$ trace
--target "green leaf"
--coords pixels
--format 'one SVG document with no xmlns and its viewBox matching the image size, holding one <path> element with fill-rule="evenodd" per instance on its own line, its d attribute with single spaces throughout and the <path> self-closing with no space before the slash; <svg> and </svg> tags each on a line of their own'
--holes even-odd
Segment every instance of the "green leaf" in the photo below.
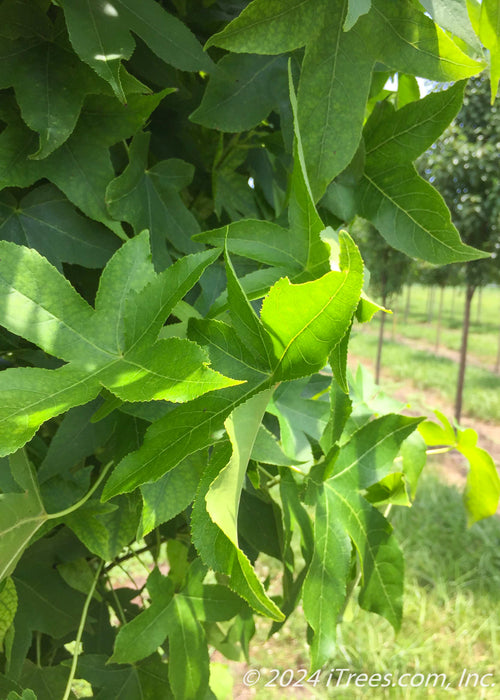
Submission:
<svg viewBox="0 0 500 700">
<path fill-rule="evenodd" d="M 24 120 L 30 129 L 39 133 L 39 148 L 29 156 L 39 159 L 45 158 L 67 140 L 74 129 L 84 101 L 85 95 L 92 92 L 101 92 L 104 85 L 90 69 L 61 41 L 47 41 L 37 36 L 30 39 L 25 38 L 12 40 L 4 39 L 0 40 L 0 88 L 14 87 L 18 103 Z"/>
<path fill-rule="evenodd" d="M 300 379 L 293 382 L 280 385 L 276 390 L 268 410 L 271 414 L 276 415 L 279 421 L 281 440 L 285 454 L 294 459 L 301 462 L 306 462 L 312 460 L 312 451 L 309 437 L 318 442 L 327 424 L 329 409 L 327 401 L 315 400 L 301 396 L 308 385 L 309 379 Z"/>
<path fill-rule="evenodd" d="M 103 272 L 102 287 L 98 290 L 95 312 L 50 264 L 35 251 L 0 241 L 1 261 L 0 304 L 4 326 L 37 344 L 45 351 L 71 363 L 55 371 L 35 368 L 9 369 L 0 375 L 0 391 L 4 392 L 2 423 L 11 436 L 1 449 L 12 451 L 25 442 L 42 422 L 68 408 L 90 401 L 104 385 L 125 401 L 164 399 L 186 401 L 210 390 L 239 383 L 223 377 L 208 367 L 208 353 L 192 342 L 184 339 L 170 338 L 156 341 L 160 329 L 173 307 L 197 280 L 206 266 L 214 259 L 213 251 L 185 258 L 157 277 L 152 268 L 146 234 L 131 240 L 117 252 Z M 33 403 L 33 381 L 39 388 L 40 397 Z M 135 318 L 145 303 L 149 309 L 139 321 Z M 157 297 L 151 302 L 151 293 Z"/>
<path fill-rule="evenodd" d="M 148 697 L 154 698 L 159 697 L 166 700 L 174 700 L 168 681 L 168 665 L 162 662 L 157 654 L 145 660 L 132 665 L 122 666 L 115 664 L 108 664 L 108 657 L 100 654 L 84 654 L 79 656 L 78 663 L 78 675 L 91 683 L 93 687 L 99 690 L 97 697 L 106 698 L 115 698 L 119 700 L 141 700 Z"/>
<path fill-rule="evenodd" d="M 335 512 L 327 489 L 323 488 L 317 496 L 314 523 L 314 553 L 303 586 L 303 606 L 306 619 L 314 631 L 314 635 L 311 647 L 311 667 L 316 670 L 334 657 L 337 625 L 339 621 L 339 613 L 344 602 L 351 558 L 351 544 Z"/>
<path fill-rule="evenodd" d="M 359 492 L 379 481 L 394 470 L 393 463 L 402 443 L 416 428 L 422 419 L 390 414 L 370 422 L 356 432 L 328 464 L 316 468 L 317 475 L 323 468 L 326 476 L 334 472 L 324 483 L 311 486 L 308 498 L 310 504 L 316 504 L 314 557 L 304 584 L 304 608 L 308 620 L 315 631 L 312 648 L 313 666 L 318 668 L 332 657 L 335 641 L 335 627 L 343 605 L 350 566 L 350 549 L 345 539 L 347 535 L 352 539 L 360 558 L 363 576 L 359 600 L 361 607 L 382 615 L 398 630 L 401 621 L 403 581 L 403 559 L 392 533 L 392 528 L 382 515 L 366 501 Z M 313 470 L 312 481 L 316 478 Z"/>
<path fill-rule="evenodd" d="M 13 580 L 11 578 L 7 578 L 4 583 L 0 585 L 0 652 L 4 653 L 4 642 L 6 634 L 13 622 L 16 613 L 18 601 L 16 590 Z"/>
<path fill-rule="evenodd" d="M 185 509 L 193 501 L 201 474 L 207 462 L 207 452 L 200 451 L 187 457 L 173 469 L 165 474 L 155 483 L 144 484 L 141 488 L 143 504 L 140 527 L 140 531 L 143 537 L 159 525 L 170 520 Z"/>
<path fill-rule="evenodd" d="M 120 64 L 122 60 L 127 60 L 132 56 L 135 46 L 131 31 L 140 37 L 159 58 L 181 70 L 194 71 L 210 71 L 213 64 L 189 29 L 178 19 L 169 14 L 153 0 L 144 0 L 139 6 L 132 0 L 116 0 L 112 3 L 103 4 L 94 1 L 78 0 L 63 0 L 62 5 L 64 11 L 71 41 L 75 50 L 83 61 L 87 63 L 103 78 L 110 84 L 117 96 L 124 102 L 126 101 L 120 77 Z"/>
<path fill-rule="evenodd" d="M 284 53 L 303 46 L 310 38 L 314 36 L 322 20 L 322 4 L 312 0 L 253 0 L 236 19 L 231 22 L 220 32 L 212 36 L 207 43 L 207 47 L 215 45 L 228 50 L 241 53 L 274 54 Z"/>
<path fill-rule="evenodd" d="M 329 363 L 335 379 L 346 395 L 349 393 L 349 389 L 347 379 L 347 358 L 348 346 L 352 324 L 351 325 L 343 337 L 331 352 L 329 358 Z"/>
<path fill-rule="evenodd" d="M 230 588 L 247 601 L 257 612 L 278 621 L 282 620 L 283 616 L 274 603 L 268 598 L 260 581 L 246 556 L 219 528 L 213 521 L 207 511 L 205 499 L 211 485 L 230 460 L 232 451 L 229 441 L 218 446 L 214 451 L 208 467 L 200 482 L 198 492 L 195 500 L 191 521 L 193 542 L 203 562 L 215 571 L 227 574 L 230 578 L 229 583 Z"/>
<path fill-rule="evenodd" d="M 174 159 L 162 161 L 149 169 L 147 164 L 150 134 L 140 132 L 134 138 L 129 149 L 129 164 L 122 174 L 110 183 L 106 192 L 106 201 L 109 211 L 114 218 L 127 221 L 132 225 L 136 234 L 147 228 L 150 233 L 153 259 L 159 269 L 163 269 L 172 261 L 165 245 L 167 240 L 179 251 L 186 253 L 196 252 L 198 247 L 189 240 L 191 235 L 198 233 L 199 227 L 194 217 L 181 200 L 178 191 L 190 183 L 193 173 L 193 167 L 184 162 Z"/>
<path fill-rule="evenodd" d="M 481 4 L 479 23 L 479 36 L 485 47 L 489 50 L 490 58 L 491 98 L 492 105 L 497 94 L 500 77 L 500 6 L 497 0 L 484 0 Z"/>
<path fill-rule="evenodd" d="M 36 249 L 60 270 L 62 262 L 79 264 L 91 268 L 102 268 L 118 247 L 117 239 L 102 225 L 81 216 L 77 211 L 56 188 L 50 185 L 43 185 L 31 191 L 19 203 L 10 193 L 5 192 L 0 195 L 0 238 Z"/>
<path fill-rule="evenodd" d="M 175 697 L 190 700 L 204 700 L 208 689 L 209 673 L 209 658 L 207 646 L 203 629 L 189 602 L 183 595 L 174 597 L 171 606 L 171 617 L 170 624 L 172 639 L 170 646 L 169 679 Z"/>
<path fill-rule="evenodd" d="M 133 541 L 136 534 L 140 516 L 138 500 L 134 496 L 124 495 L 118 497 L 113 503 L 104 504 L 94 499 L 88 501 L 83 505 L 64 519 L 67 526 L 71 528 L 89 550 L 105 561 L 112 561 L 126 545 Z"/>
<path fill-rule="evenodd" d="M 254 311 L 237 278 L 226 250 L 226 268 L 229 309 L 233 327 L 242 343 L 254 356 L 264 371 L 272 371 L 276 363 L 272 341 L 268 332 L 264 327 L 260 319 Z"/>
<path fill-rule="evenodd" d="M 22 695 L 19 695 L 16 691 L 11 691 L 7 697 L 7 700 L 37 700 L 37 697 L 34 692 L 30 689 L 26 689 L 22 691 Z"/>
<path fill-rule="evenodd" d="M 265 381 L 251 387 L 246 384 L 233 388 L 220 390 L 209 397 L 196 399 L 183 406 L 177 407 L 151 425 L 146 433 L 144 441 L 140 449 L 127 455 L 117 466 L 106 483 L 102 497 L 103 501 L 115 495 L 131 491 L 145 483 L 156 481 L 190 454 L 216 443 L 224 433 L 224 421 L 235 407 L 266 386 Z"/>
<path fill-rule="evenodd" d="M 240 497 L 248 464 L 262 419 L 272 393 L 272 388 L 252 397 L 245 403 L 235 408 L 224 424 L 233 448 L 232 456 L 228 463 L 219 473 L 210 486 L 205 498 L 208 512 L 213 521 L 234 545 L 238 548 L 237 522 Z"/>
<path fill-rule="evenodd" d="M 436 264 L 441 264 L 483 258 L 486 254 L 462 243 L 458 232 L 451 222 L 451 215 L 440 194 L 416 172 L 411 162 L 434 142 L 458 111 L 462 100 L 463 84 L 457 84 L 445 91 L 431 94 L 415 103 L 411 103 L 396 112 L 387 101 L 375 109 L 365 127 L 365 139 L 366 157 L 363 177 L 356 190 L 357 209 L 359 214 L 373 223 L 390 245 L 410 256 L 422 258 Z"/>
<path fill-rule="evenodd" d="M 323 195 L 327 186 L 350 162 L 359 144 L 363 125 L 365 108 L 369 93 L 374 58 L 368 47 L 374 45 L 372 38 L 368 44 L 365 37 L 355 29 L 346 32 L 343 28 L 348 2 L 343 0 L 328 9 L 319 34 L 315 39 L 308 42 L 302 68 L 298 94 L 298 115 L 302 136 L 305 160 L 315 201 Z M 349 113 L 348 121 L 343 117 Z"/>
<path fill-rule="evenodd" d="M 344 31 L 349 31 L 354 26 L 361 15 L 368 13 L 371 7 L 371 0 L 349 0 L 347 14 L 344 23 L 343 27 Z"/>
<path fill-rule="evenodd" d="M 47 515 L 42 502 L 34 470 L 27 458 L 23 449 L 10 457 L 11 474 L 22 489 L 23 493 L 14 493 L 0 494 L 0 581 L 11 574 L 32 537 L 47 519 Z"/>
<path fill-rule="evenodd" d="M 148 578 L 147 587 L 151 597 L 151 605 L 130 622 L 121 627 L 117 635 L 113 654 L 110 661 L 117 663 L 133 663 L 151 655 L 162 644 L 172 628 L 172 609 L 171 604 L 174 592 L 172 583 L 170 579 L 161 575 L 158 569 L 154 569 Z"/>
<path fill-rule="evenodd" d="M 482 519 L 495 514 L 498 508 L 500 497 L 500 480 L 496 466 L 490 454 L 477 446 L 478 433 L 471 428 L 458 431 L 457 449 L 465 456 L 469 463 L 469 468 L 464 495 L 464 501 L 467 512 L 467 518 L 469 526 Z"/>
<path fill-rule="evenodd" d="M 251 459 L 262 463 L 280 466 L 289 466 L 301 463 L 286 455 L 283 451 L 274 435 L 263 426 L 261 425 L 257 434 L 253 447 L 251 455 Z"/>
<path fill-rule="evenodd" d="M 261 123 L 278 104 L 286 98 L 286 57 L 243 55 L 227 55 L 218 64 L 218 71 L 211 77 L 200 105 L 190 116 L 190 121 L 226 132 L 239 132 L 251 129 Z"/>
<path fill-rule="evenodd" d="M 481 47 L 474 32 L 467 10 L 467 4 L 465 0 L 421 0 L 421 4 L 439 26 L 447 30 L 464 41 L 478 53 L 481 53 Z"/>
<path fill-rule="evenodd" d="M 290 274 L 300 272 L 307 263 L 307 252 L 298 236 L 291 235 L 290 231 L 272 222 L 246 219 L 228 224 L 223 227 L 195 235 L 194 240 L 220 247 L 227 245 L 227 249 L 230 254 L 245 257 L 272 266 L 282 267 L 288 270 Z"/>
<path fill-rule="evenodd" d="M 41 161 L 29 159 L 28 155 L 36 148 L 35 135 L 25 127 L 14 110 L 10 110 L 8 117 L 9 126 L 0 134 L 0 186 L 25 187 L 44 177 L 50 180 L 67 196 L 69 200 L 90 217 L 105 224 L 121 238 L 126 238 L 121 225 L 111 218 L 105 204 L 106 187 L 115 175 L 108 148 L 112 145 L 131 136 L 141 127 L 165 95 L 173 91 L 167 89 L 155 95 L 130 94 L 126 105 L 122 105 L 114 98 L 101 95 L 87 97 L 76 127 L 70 138 L 57 150 Z"/>
<path fill-rule="evenodd" d="M 274 378 L 288 380 L 311 374 L 321 369 L 326 362 L 328 355 L 345 334 L 358 303 L 361 291 L 363 275 L 363 264 L 356 246 L 346 233 L 341 233 L 341 243 L 344 253 L 344 264 L 341 272 L 333 271 L 316 280 L 299 285 L 292 285 L 286 277 L 273 286 L 262 304 L 261 320 L 271 336 L 278 364 L 273 374 Z"/>
<path fill-rule="evenodd" d="M 51 666 L 39 666 L 27 659 L 24 664 L 21 679 L 22 685 L 31 689 L 28 691 L 23 691 L 22 700 L 30 700 L 34 698 L 37 700 L 59 700 L 65 691 L 68 677 L 68 671 L 62 664 Z M 70 700 L 76 700 L 76 697 L 72 691 L 68 697 Z"/>
<path fill-rule="evenodd" d="M 364 23 L 363 30 L 372 47 L 376 47 L 377 58 L 388 66 L 402 72 L 441 82 L 462 80 L 478 73 L 484 68 L 484 62 L 472 59 L 459 48 L 447 34 L 409 0 L 402 0 L 395 3 L 390 0 L 373 0 L 371 15 L 362 18 L 359 23 Z"/>
</svg>

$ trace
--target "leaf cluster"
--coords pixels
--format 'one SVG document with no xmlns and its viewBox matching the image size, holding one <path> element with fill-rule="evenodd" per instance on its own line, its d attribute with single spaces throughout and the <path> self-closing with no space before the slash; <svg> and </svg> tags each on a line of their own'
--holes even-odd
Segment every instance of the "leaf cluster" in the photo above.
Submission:
<svg viewBox="0 0 500 700">
<path fill-rule="evenodd" d="M 439 192 L 418 174 L 413 163 L 437 139 L 461 109 L 465 81 L 488 65 L 498 78 L 498 45 L 490 32 L 492 3 L 485 0 L 469 20 L 465 0 L 453 3 L 456 15 L 445 12 L 449 3 L 381 0 L 235 0 L 161 2 L 156 0 L 2 0 L 0 10 L 0 695 L 11 698 L 71 698 L 74 678 L 88 681 L 95 697 L 203 699 L 221 695 L 210 659 L 214 649 L 233 661 L 248 658 L 256 614 L 268 617 L 275 633 L 302 600 L 314 669 L 336 656 L 336 631 L 350 596 L 398 629 L 402 618 L 403 558 L 385 508 L 412 504 L 427 448 L 417 429 L 423 419 L 401 416 L 399 405 L 381 394 L 365 371 L 347 372 L 348 341 L 353 324 L 369 322 L 380 307 L 365 294 L 366 275 L 352 220 L 361 216 L 400 254 L 442 264 L 483 258 L 485 253 L 462 241 Z M 498 495 L 489 462 L 468 434 L 450 440 L 447 445 L 468 451 L 472 468 L 465 501 L 471 522 L 495 512 Z M 146 553 L 150 566 L 139 592 L 121 584 L 117 572 Z M 260 554 L 274 558 L 282 569 L 280 586 L 261 577 Z M 453 83 L 446 90 L 420 98 L 416 77 Z M 385 84 L 398 74 L 396 96 Z"/>
</svg>

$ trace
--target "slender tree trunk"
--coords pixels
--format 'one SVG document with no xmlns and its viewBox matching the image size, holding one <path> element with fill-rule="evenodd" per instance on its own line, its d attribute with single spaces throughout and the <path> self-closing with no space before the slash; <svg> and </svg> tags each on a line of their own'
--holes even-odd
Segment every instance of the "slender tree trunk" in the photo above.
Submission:
<svg viewBox="0 0 500 700">
<path fill-rule="evenodd" d="M 442 318 L 444 295 L 444 286 L 440 286 L 440 291 L 438 313 L 436 334 L 435 349 L 436 353 L 439 349 L 440 343 L 441 332 L 442 326 Z"/>
<path fill-rule="evenodd" d="M 404 320 L 405 325 L 408 321 L 409 316 L 410 312 L 411 302 L 411 284 L 408 284 L 407 286 L 406 301 L 404 319 Z"/>
<path fill-rule="evenodd" d="M 376 361 L 375 381 L 379 385 L 380 379 L 381 366 L 382 352 L 383 343 L 384 335 L 384 329 L 386 312 L 381 314 L 378 342 Z M 382 304 L 386 309 L 387 296 L 388 295 L 384 294 L 382 300 Z"/>
<path fill-rule="evenodd" d="M 455 418 L 459 424 L 462 411 L 463 391 L 466 367 L 467 351 L 468 338 L 470 322 L 470 318 L 471 304 L 475 289 L 475 286 L 470 285 L 466 286 L 464 316 L 460 354 L 459 367 L 457 381 L 455 404 Z"/>
</svg>

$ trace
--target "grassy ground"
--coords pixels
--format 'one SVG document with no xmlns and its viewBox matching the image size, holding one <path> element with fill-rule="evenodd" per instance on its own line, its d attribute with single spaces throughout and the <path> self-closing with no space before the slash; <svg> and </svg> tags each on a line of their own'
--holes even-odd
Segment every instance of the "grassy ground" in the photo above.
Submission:
<svg viewBox="0 0 500 700">
<path fill-rule="evenodd" d="M 449 404 L 453 405 L 457 372 L 457 364 L 452 360 L 437 356 L 431 351 L 413 350 L 410 346 L 394 343 L 389 340 L 384 342 L 382 364 L 393 379 L 397 381 L 410 381 L 421 390 L 429 389 L 439 393 Z M 500 422 L 500 376 L 486 370 L 473 366 L 468 366 L 464 394 L 464 413 L 480 419 Z M 367 366 L 373 365 L 377 346 L 377 338 L 373 333 L 353 333 L 349 350 L 356 356 L 366 360 Z"/>
<path fill-rule="evenodd" d="M 498 698 L 498 688 L 456 687 L 464 669 L 480 674 L 496 673 L 497 677 L 484 679 L 500 686 L 500 669 L 494 667 L 500 653 L 500 519 L 495 517 L 466 529 L 461 496 L 455 487 L 442 484 L 431 468 L 423 479 L 414 508 L 394 510 L 392 521 L 405 554 L 407 571 L 406 576 L 404 621 L 398 636 L 385 621 L 352 605 L 341 630 L 341 643 L 330 668 L 345 668 L 357 673 L 376 674 L 393 673 L 395 678 L 407 673 L 424 675 L 414 677 L 416 686 L 431 673 L 445 673 L 450 684 L 448 691 L 430 686 L 409 688 L 363 688 L 336 686 L 335 675 L 325 689 L 330 669 L 326 670 L 315 688 L 266 688 L 262 680 L 250 695 L 243 694 L 243 687 L 236 682 L 233 697 L 256 697 L 263 700 L 289 697 L 384 698 L 414 698 L 456 696 L 463 698 Z M 266 625 L 260 624 L 257 641 L 252 645 L 252 666 L 260 669 L 263 679 L 270 679 L 270 669 L 307 668 L 307 650 L 304 619 L 297 612 L 278 636 L 265 642 Z"/>
</svg>

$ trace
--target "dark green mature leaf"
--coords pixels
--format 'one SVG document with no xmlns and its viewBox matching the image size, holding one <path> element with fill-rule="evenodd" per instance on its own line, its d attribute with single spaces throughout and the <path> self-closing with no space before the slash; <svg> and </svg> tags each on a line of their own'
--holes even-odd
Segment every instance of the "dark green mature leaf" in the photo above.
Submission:
<svg viewBox="0 0 500 700">
<path fill-rule="evenodd" d="M 0 374 L 0 389 L 4 395 L 2 420 L 5 437 L 2 448 L 5 452 L 13 451 L 33 435 L 37 427 L 49 417 L 94 398 L 103 384 L 123 400 L 141 401 L 155 399 L 188 400 L 206 391 L 237 383 L 207 368 L 207 353 L 192 341 L 176 338 L 156 340 L 161 327 L 177 302 L 197 280 L 207 265 L 214 261 L 215 252 L 201 253 L 183 259 L 160 275 L 154 274 L 146 233 L 131 240 L 117 252 L 103 272 L 94 311 L 50 264 L 35 251 L 0 241 L 1 261 L 0 304 L 4 326 L 37 344 L 45 351 L 70 363 L 56 371 L 35 368 L 9 369 Z M 138 322 L 135 315 L 145 302 L 149 311 Z M 33 402 L 33 383 L 37 384 L 40 398 Z M 127 301 L 136 301 L 132 309 Z M 156 301 L 149 303 L 153 292 Z"/>
<path fill-rule="evenodd" d="M 463 96 L 463 84 L 457 84 L 445 91 L 432 94 L 395 112 L 388 102 L 382 103 L 373 113 L 365 128 L 365 145 L 366 153 L 364 174 L 355 194 L 359 214 L 373 223 L 391 246 L 403 251 L 408 255 L 422 258 L 437 264 L 484 258 L 486 254 L 462 243 L 458 232 L 452 223 L 450 213 L 438 192 L 417 174 L 411 162 L 434 142 L 458 111 Z"/>
<path fill-rule="evenodd" d="M 258 125 L 287 96 L 286 79 L 286 61 L 285 57 L 268 56 L 242 55 L 226 55 L 218 64 L 218 71 L 211 77 L 200 105 L 190 116 L 191 121 L 226 132 L 238 132 L 250 129 Z"/>
<path fill-rule="evenodd" d="M 172 700 L 173 696 L 168 681 L 168 665 L 162 662 L 157 654 L 143 661 L 128 666 L 113 664 L 108 664 L 108 657 L 100 654 L 84 654 L 79 657 L 78 664 L 78 675 L 91 683 L 95 693 L 96 700 L 106 700 L 111 697 L 117 700 L 144 700 L 144 698 L 161 698 L 167 700 Z"/>
<path fill-rule="evenodd" d="M 144 484 L 141 488 L 143 503 L 140 530 L 143 536 L 162 523 L 170 520 L 192 503 L 196 492 L 201 474 L 207 462 L 208 456 L 205 451 L 200 451 L 187 457 L 173 469 L 164 474 L 157 482 Z"/>
<path fill-rule="evenodd" d="M 467 2 L 464 0 L 421 0 L 422 5 L 438 25 L 464 41 L 478 53 L 481 53 L 481 47 L 475 34 L 467 10 Z"/>
<path fill-rule="evenodd" d="M 102 95 L 87 97 L 75 130 L 62 146 L 43 160 L 33 160 L 28 157 L 36 148 L 36 136 L 22 123 L 15 110 L 10 109 L 5 119 L 10 123 L 0 135 L 0 187 L 27 187 L 43 177 L 49 179 L 67 196 L 69 200 L 90 217 L 105 224 L 121 238 L 126 238 L 121 225 L 111 218 L 106 208 L 105 197 L 106 188 L 115 175 L 108 150 L 109 146 L 129 137 L 139 129 L 165 96 L 173 90 L 167 89 L 155 95 L 130 94 L 126 105 L 121 105 L 116 99 Z"/>
<path fill-rule="evenodd" d="M 97 0 L 63 0 L 61 4 L 64 10 L 71 41 L 80 58 L 86 62 L 103 78 L 109 83 L 118 97 L 125 103 L 126 99 L 120 76 L 120 62 L 130 58 L 135 48 L 135 43 L 131 31 L 138 36 L 164 61 L 182 70 L 193 71 L 211 71 L 213 64 L 189 29 L 178 19 L 169 14 L 154 0 L 142 0 L 140 7 L 132 0 L 115 0 L 111 3 L 102 3 Z"/>
<path fill-rule="evenodd" d="M 274 54 L 284 53 L 303 46 L 306 42 L 314 37 L 322 20 L 322 3 L 315 0 L 254 0 L 245 8 L 241 14 L 220 32 L 212 36 L 206 46 L 216 45 L 231 51 L 243 53 Z"/>
<path fill-rule="evenodd" d="M 91 268 L 102 268 L 118 247 L 118 241 L 107 228 L 82 216 L 76 210 L 56 188 L 50 185 L 43 185 L 29 192 L 19 203 L 11 193 L 5 192 L 0 195 L 0 238 L 36 249 L 59 269 L 62 262 L 75 263 Z"/>
<path fill-rule="evenodd" d="M 172 262 L 165 245 L 167 240 L 179 251 L 185 253 L 196 252 L 200 248 L 189 239 L 200 230 L 195 218 L 185 206 L 177 192 L 190 183 L 193 175 L 193 167 L 182 161 L 174 159 L 163 161 L 148 169 L 148 153 L 150 134 L 141 132 L 134 137 L 129 152 L 129 165 L 121 175 L 110 183 L 106 192 L 106 202 L 111 215 L 116 219 L 128 221 L 133 227 L 136 234 L 147 228 L 150 232 L 153 259 L 159 269 L 163 269 Z"/>
<path fill-rule="evenodd" d="M 32 466 L 28 460 L 24 450 L 21 450 L 10 458 L 10 469 L 13 477 L 19 486 L 23 489 L 23 493 L 0 493 L 0 581 L 11 574 L 28 543 L 32 537 L 47 519 L 47 515 L 40 496 L 37 480 Z"/>
<path fill-rule="evenodd" d="M 68 669 L 61 664 L 53 666 L 49 666 L 41 667 L 27 659 L 23 666 L 22 672 L 20 680 L 24 688 L 29 688 L 29 690 L 24 690 L 20 700 L 59 700 L 65 691 L 68 678 Z M 76 700 L 76 696 L 72 691 L 68 696 L 68 700 Z"/>
<path fill-rule="evenodd" d="M 348 0 L 343 0 L 332 7 L 323 0 L 312 0 L 291 4 L 285 0 L 268 3 L 255 0 L 221 32 L 211 37 L 209 42 L 236 52 L 279 54 L 306 45 L 298 95 L 298 112 L 304 145 L 304 154 L 315 201 L 322 196 L 327 186 L 350 162 L 359 144 L 374 63 L 378 60 L 396 70 L 441 81 L 461 79 L 479 72 L 483 65 L 464 54 L 452 40 L 408 0 L 395 3 L 390 0 L 373 0 L 371 12 L 367 3 L 353 15 Z M 353 25 L 354 16 L 360 20 Z M 348 113 L 349 121 L 343 118 Z"/>
<path fill-rule="evenodd" d="M 62 42 L 48 41 L 38 36 L 30 39 L 23 38 L 12 40 L 4 39 L 0 40 L 0 87 L 5 88 L 13 86 L 23 119 L 32 130 L 39 133 L 39 148 L 29 156 L 41 159 L 47 156 L 67 140 L 74 129 L 82 107 L 86 93 L 101 92 L 105 84 Z"/>
</svg>

